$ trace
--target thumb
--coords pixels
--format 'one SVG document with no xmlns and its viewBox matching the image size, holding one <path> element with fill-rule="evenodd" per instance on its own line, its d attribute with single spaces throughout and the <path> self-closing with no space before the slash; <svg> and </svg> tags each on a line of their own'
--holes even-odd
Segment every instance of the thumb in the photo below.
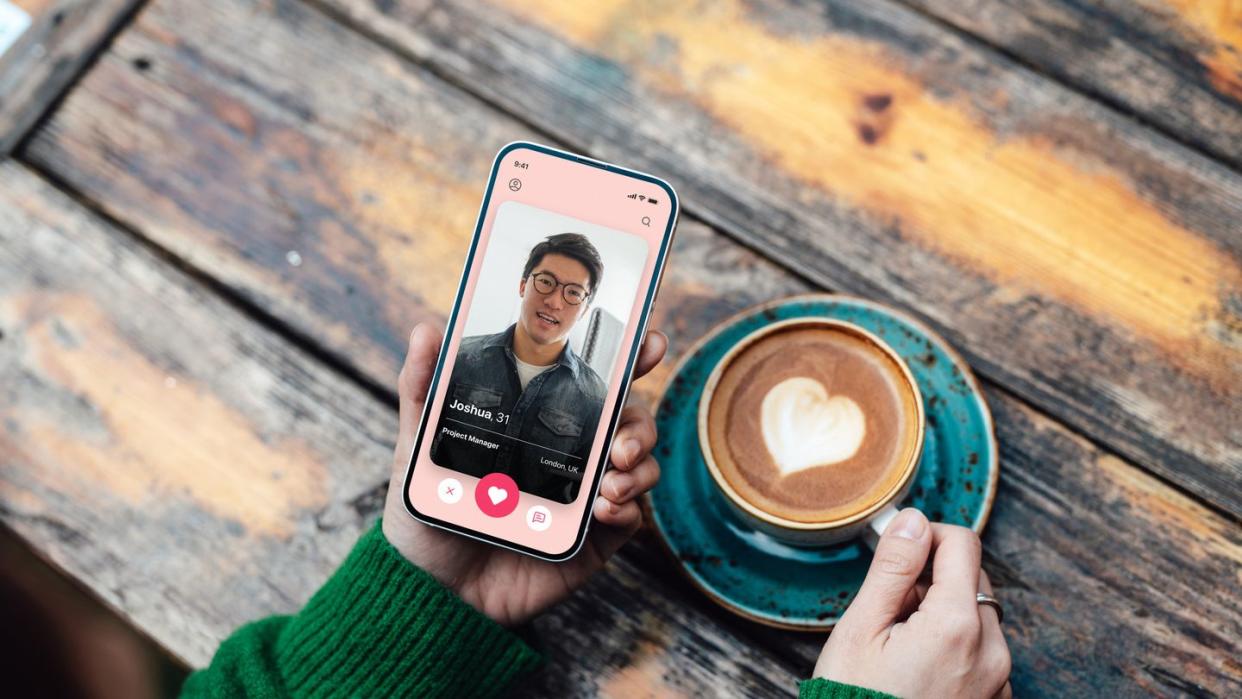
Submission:
<svg viewBox="0 0 1242 699">
<path fill-rule="evenodd" d="M 916 508 L 908 508 L 901 511 L 886 528 L 878 543 L 873 560 L 860 590 L 844 616 L 850 617 L 850 624 L 864 634 L 877 635 L 893 624 L 902 613 L 907 599 L 926 563 L 931 547 L 930 527 L 927 518 Z"/>
<path fill-rule="evenodd" d="M 393 469 L 404 472 L 405 465 L 404 461 L 409 455 L 435 366 L 442 339 L 442 331 L 428 323 L 419 323 L 411 333 L 406 358 L 398 378 L 399 414 L 399 430 Z"/>
</svg>

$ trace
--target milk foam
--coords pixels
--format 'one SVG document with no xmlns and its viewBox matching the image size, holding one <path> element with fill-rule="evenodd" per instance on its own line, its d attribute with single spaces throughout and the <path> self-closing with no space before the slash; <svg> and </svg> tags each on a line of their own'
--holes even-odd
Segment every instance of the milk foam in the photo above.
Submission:
<svg viewBox="0 0 1242 699">
<path fill-rule="evenodd" d="M 814 467 L 839 463 L 852 457 L 859 450 L 866 434 L 866 421 L 864 413 L 856 402 L 847 396 L 830 396 L 822 383 L 808 377 L 793 377 L 776 384 L 769 389 L 761 403 L 761 429 L 768 450 L 783 476 Z"/>
</svg>

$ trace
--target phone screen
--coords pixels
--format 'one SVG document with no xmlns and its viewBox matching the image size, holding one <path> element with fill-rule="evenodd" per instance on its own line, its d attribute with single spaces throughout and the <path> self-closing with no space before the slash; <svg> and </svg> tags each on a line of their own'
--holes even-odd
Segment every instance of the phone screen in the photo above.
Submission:
<svg viewBox="0 0 1242 699">
<path fill-rule="evenodd" d="M 405 484 L 406 506 L 420 520 L 537 556 L 558 560 L 572 556 L 583 541 L 619 411 L 622 406 L 675 226 L 678 208 L 674 190 L 658 178 L 532 143 L 509 143 L 497 155 L 424 411 Z"/>
</svg>

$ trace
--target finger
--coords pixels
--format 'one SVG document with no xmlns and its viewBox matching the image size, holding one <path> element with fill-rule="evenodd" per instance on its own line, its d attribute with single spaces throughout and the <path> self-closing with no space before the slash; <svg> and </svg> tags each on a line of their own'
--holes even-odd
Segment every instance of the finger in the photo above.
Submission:
<svg viewBox="0 0 1242 699">
<path fill-rule="evenodd" d="M 909 591 L 896 620 L 901 621 L 908 619 L 910 615 L 917 611 L 925 596 L 929 585 L 929 583 L 919 579 L 914 587 Z"/>
<path fill-rule="evenodd" d="M 661 331 L 649 331 L 644 338 L 634 373 L 634 379 L 640 378 L 650 372 L 664 358 L 668 345 L 668 339 Z"/>
<path fill-rule="evenodd" d="M 858 631 L 872 637 L 886 631 L 897 619 L 907 598 L 926 562 L 931 546 L 930 524 L 922 513 L 914 508 L 907 508 L 899 513 L 888 526 L 880 538 L 871 564 L 860 590 L 843 617 L 842 624 L 848 621 Z"/>
<path fill-rule="evenodd" d="M 655 458 L 648 455 L 645 459 L 630 471 L 619 471 L 615 470 L 605 473 L 599 493 L 613 503 L 618 505 L 627 503 L 651 489 L 658 481 L 660 474 L 660 467 Z"/>
<path fill-rule="evenodd" d="M 409 340 L 406 358 L 398 378 L 398 391 L 401 409 L 407 410 L 417 407 L 420 413 L 434 370 L 436 360 L 442 340 L 442 331 L 428 323 L 419 323 L 412 331 Z"/>
<path fill-rule="evenodd" d="M 978 573 L 977 586 L 978 592 L 981 592 L 990 596 L 993 594 L 993 589 L 989 577 L 981 567 Z"/>
<path fill-rule="evenodd" d="M 442 340 L 442 333 L 439 328 L 427 323 L 419 323 L 411 332 L 405 361 L 398 377 L 399 417 L 399 432 L 396 450 L 399 457 L 405 457 L 412 448 L 414 433 L 420 418 Z M 404 468 L 400 458 L 393 461 L 395 470 Z"/>
<path fill-rule="evenodd" d="M 1011 687 L 1008 695 L 1004 694 L 1011 668 L 1011 657 L 996 610 L 989 605 L 978 605 L 981 619 L 981 638 L 980 657 L 989 671 L 993 673 L 994 686 L 1000 687 L 995 696 L 1011 696 Z M 993 588 L 987 575 L 981 568 L 978 579 L 978 591 L 989 595 L 993 595 Z"/>
<path fill-rule="evenodd" d="M 1000 619 L 997 611 L 989 605 L 981 604 L 977 604 L 983 624 L 985 639 L 989 631 L 994 630 L 996 636 L 1003 644 L 1003 637 L 1001 633 Z M 986 573 L 981 568 L 978 575 L 977 587 L 978 591 L 991 596 L 993 592 L 992 586 Z"/>
<path fill-rule="evenodd" d="M 622 531 L 624 539 L 637 530 L 642 520 L 642 513 L 638 503 L 632 501 L 622 504 L 614 503 L 603 497 L 598 497 L 595 502 L 593 509 L 594 516 L 599 522 Z"/>
<path fill-rule="evenodd" d="M 953 610 L 960 614 L 975 615 L 976 599 L 981 556 L 981 545 L 978 537 L 972 530 L 961 526 L 936 523 L 931 525 L 933 550 L 932 583 L 925 601 L 934 606 Z"/>
<path fill-rule="evenodd" d="M 620 423 L 613 441 L 611 452 L 611 462 L 614 467 L 624 470 L 629 470 L 644 459 L 649 454 L 657 439 L 655 424 L 650 412 L 644 407 L 637 405 L 631 405 L 624 408 L 621 414 Z"/>
<path fill-rule="evenodd" d="M 602 526 L 592 528 L 590 535 L 590 542 L 600 564 L 608 559 L 622 546 L 626 543 L 641 526 L 643 519 L 642 511 L 637 502 L 632 501 L 621 505 L 611 502 L 602 496 L 596 498 L 592 506 L 593 516 Z"/>
<path fill-rule="evenodd" d="M 1006 681 L 1003 687 L 993 696 L 997 699 L 1012 699 L 1013 695 L 1011 681 Z"/>
</svg>

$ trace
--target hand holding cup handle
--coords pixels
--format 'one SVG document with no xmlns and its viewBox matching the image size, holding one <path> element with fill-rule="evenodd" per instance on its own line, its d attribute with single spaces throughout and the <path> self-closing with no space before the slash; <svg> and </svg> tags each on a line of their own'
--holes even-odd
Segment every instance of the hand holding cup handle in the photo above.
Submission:
<svg viewBox="0 0 1242 699">
<path fill-rule="evenodd" d="M 1010 653 L 1002 633 L 997 610 L 977 601 L 977 593 L 991 594 L 990 582 L 980 566 L 982 544 L 970 528 L 931 522 L 918 510 L 910 507 L 899 512 L 893 506 L 872 519 L 865 537 L 876 553 L 858 595 L 833 630 L 816 665 L 814 676 L 878 690 L 898 696 L 1010 697 L 1012 693 L 1008 680 L 1011 664 Z M 922 575 L 930 559 L 931 582 Z"/>
<path fill-rule="evenodd" d="M 899 508 L 894 503 L 890 503 L 870 520 L 867 527 L 862 533 L 862 537 L 865 543 L 874 551 L 875 551 L 879 543 L 881 536 L 894 519 L 896 519 L 900 512 Z"/>
</svg>

